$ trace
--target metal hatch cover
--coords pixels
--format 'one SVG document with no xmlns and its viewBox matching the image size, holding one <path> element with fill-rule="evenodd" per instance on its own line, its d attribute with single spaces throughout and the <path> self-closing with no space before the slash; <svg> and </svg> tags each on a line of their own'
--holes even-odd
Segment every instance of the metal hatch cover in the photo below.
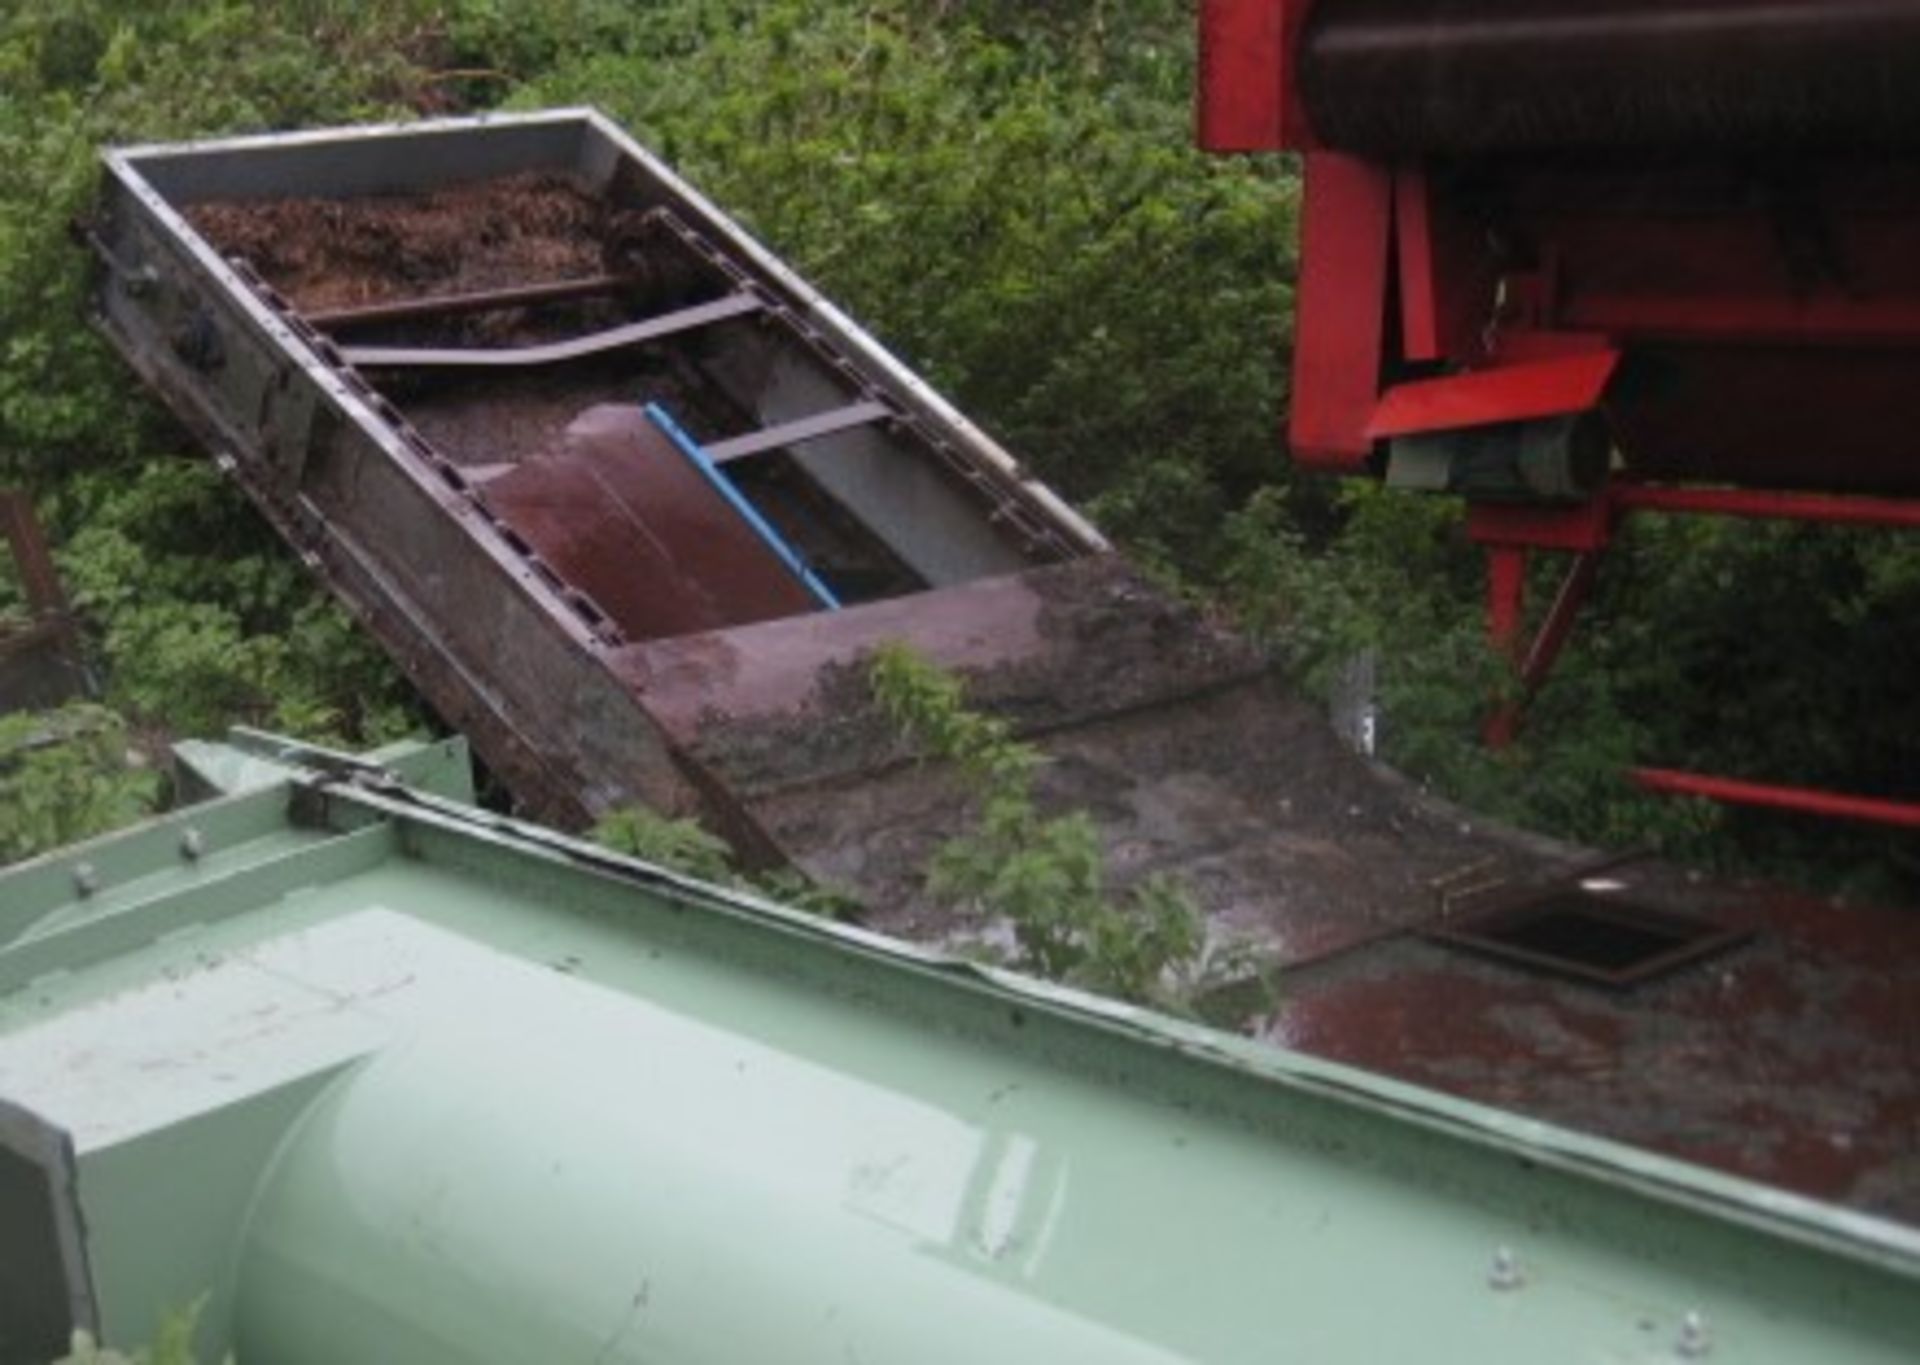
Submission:
<svg viewBox="0 0 1920 1365">
<path fill-rule="evenodd" d="M 1429 929 L 1427 936 L 1443 943 L 1602 986 L 1625 987 L 1699 961 L 1750 939 L 1751 931 L 1726 927 L 1708 919 L 1578 887 L 1562 888 Z"/>
</svg>

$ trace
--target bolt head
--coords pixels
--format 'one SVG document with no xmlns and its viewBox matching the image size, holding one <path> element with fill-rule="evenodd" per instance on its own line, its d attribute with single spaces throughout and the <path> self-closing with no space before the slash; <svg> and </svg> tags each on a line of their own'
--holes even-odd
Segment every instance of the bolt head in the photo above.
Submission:
<svg viewBox="0 0 1920 1365">
<path fill-rule="evenodd" d="M 1696 1310 L 1689 1310 L 1682 1320 L 1676 1348 L 1679 1355 L 1687 1359 L 1700 1359 L 1711 1353 L 1713 1343 L 1710 1328 L 1705 1316 Z"/>
<path fill-rule="evenodd" d="M 1524 1282 L 1524 1275 L 1511 1248 L 1502 1246 L 1496 1249 L 1488 1275 L 1488 1286 L 1498 1291 L 1507 1291 L 1520 1288 Z"/>
</svg>

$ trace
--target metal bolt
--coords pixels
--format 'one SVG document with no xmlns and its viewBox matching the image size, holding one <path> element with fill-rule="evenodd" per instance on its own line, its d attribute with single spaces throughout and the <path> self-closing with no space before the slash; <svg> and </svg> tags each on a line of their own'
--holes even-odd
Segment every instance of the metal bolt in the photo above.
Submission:
<svg viewBox="0 0 1920 1365">
<path fill-rule="evenodd" d="M 1696 1310 L 1689 1310 L 1682 1321 L 1676 1349 L 1680 1356 L 1687 1359 L 1699 1359 L 1711 1353 L 1713 1343 L 1710 1329 L 1705 1316 Z"/>
<path fill-rule="evenodd" d="M 92 896 L 98 888 L 98 877 L 96 869 L 91 863 L 82 862 L 74 866 L 72 875 L 75 891 L 83 898 Z"/>
<path fill-rule="evenodd" d="M 196 861 L 203 855 L 205 847 L 203 836 L 196 828 L 188 827 L 182 833 L 179 845 L 180 855 L 189 861 Z"/>
<path fill-rule="evenodd" d="M 1517 1289 L 1524 1284 L 1524 1276 L 1513 1252 L 1508 1246 L 1500 1246 L 1495 1251 L 1488 1277 L 1488 1285 L 1499 1292 Z"/>
</svg>

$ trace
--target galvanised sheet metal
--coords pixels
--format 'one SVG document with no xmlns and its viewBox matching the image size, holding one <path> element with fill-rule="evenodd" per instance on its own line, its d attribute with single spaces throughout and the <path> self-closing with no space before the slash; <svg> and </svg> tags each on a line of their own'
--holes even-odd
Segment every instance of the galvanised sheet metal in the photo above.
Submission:
<svg viewBox="0 0 1920 1365">
<path fill-rule="evenodd" d="M 1908 1361 L 1920 1356 L 1920 1239 L 1911 1231 L 1183 1023 L 966 964 L 698 884 L 405 787 L 379 769 L 324 755 L 261 753 L 198 757 L 198 770 L 251 788 L 0 877 L 1 1192 L 46 1172 L 59 1219 L 0 1218 L 0 1303 L 29 1267 L 65 1266 L 73 1312 L 121 1341 L 147 1338 L 165 1308 L 206 1295 L 202 1347 L 260 1361 L 1354 1361 Z M 446 754 L 394 761 L 446 780 Z"/>
<path fill-rule="evenodd" d="M 489 500 L 561 574 L 586 587 L 614 621 L 636 638 L 672 635 L 812 611 L 819 605 L 806 583 L 728 502 L 714 495 L 710 479 L 649 413 L 631 404 L 590 407 L 569 426 L 563 449 L 523 463 L 489 483 Z"/>
<path fill-rule="evenodd" d="M 775 438 L 826 517 L 857 526 L 899 562 L 911 592 L 1102 553 L 1098 532 L 841 312 L 670 169 L 594 111 L 577 109 L 262 136 L 110 151 L 91 240 L 100 264 L 95 302 L 100 327 L 135 370 L 198 435 L 307 564 L 353 610 L 449 723 L 469 735 L 527 812 L 576 823 L 627 801 L 704 814 L 729 830 L 743 820 L 726 795 L 689 776 L 644 704 L 614 674 L 629 640 L 621 616 L 645 629 L 691 630 L 683 612 L 630 613 L 594 597 L 624 567 L 635 595 L 699 594 L 706 585 L 676 581 L 641 554 L 610 556 L 614 566 L 581 582 L 540 552 L 543 524 L 519 528 L 486 497 L 489 482 L 547 449 L 552 427 L 603 401 L 638 404 L 658 383 L 689 411 L 718 412 L 750 429 L 712 432 L 716 460 Z M 537 181 L 633 228 L 636 240 L 597 240 L 596 257 L 639 251 L 638 274 L 665 279 L 663 297 L 633 302 L 611 351 L 606 332 L 462 353 L 487 367 L 420 387 L 397 358 L 443 355 L 441 346 L 366 346 L 338 308 L 290 297 L 214 233 L 207 216 L 291 207 L 277 236 L 367 210 L 454 193 L 513 222 L 512 192 Z M 395 269 L 367 303 L 417 310 L 430 289 Z M 632 519 L 610 513 L 599 530 L 614 542 L 641 539 Z M 541 290 L 582 284 L 530 276 L 491 283 Z M 818 419 L 853 409 L 875 416 L 841 427 Z M 752 601 L 717 614 L 720 621 L 757 618 Z M 456 264 L 480 251 L 485 233 L 468 232 Z M 388 243 L 409 241 L 405 225 L 383 224 Z"/>
</svg>

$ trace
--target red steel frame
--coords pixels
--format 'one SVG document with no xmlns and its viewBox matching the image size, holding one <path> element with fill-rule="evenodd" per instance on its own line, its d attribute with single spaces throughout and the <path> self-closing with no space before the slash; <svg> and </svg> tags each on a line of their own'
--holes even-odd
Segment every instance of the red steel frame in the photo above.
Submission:
<svg viewBox="0 0 1920 1365">
<path fill-rule="evenodd" d="M 1718 488 L 1679 488 L 1619 482 L 1589 504 L 1561 510 L 1480 504 L 1469 509 L 1469 532 L 1489 553 L 1488 628 L 1493 646 L 1515 662 L 1516 694 L 1488 715 L 1485 742 L 1496 748 L 1512 742 L 1527 702 L 1545 680 L 1565 644 L 1595 580 L 1604 551 L 1622 517 L 1636 511 L 1791 520 L 1860 527 L 1920 530 L 1920 501 Z M 1646 790 L 1902 828 L 1920 829 L 1920 804 L 1642 766 L 1629 775 Z M 1530 642 L 1524 636 L 1526 575 L 1531 552 L 1540 547 L 1572 552 L 1572 565 Z"/>
<path fill-rule="evenodd" d="M 1920 199 L 1920 176 L 1891 158 L 1858 157 L 1795 171 L 1808 198 L 1784 215 L 1733 165 L 1708 158 L 1582 163 L 1547 150 L 1462 177 L 1446 166 L 1368 159 L 1322 145 L 1301 102 L 1296 74 L 1309 17 L 1341 0 L 1202 0 L 1199 141 L 1214 151 L 1292 150 L 1302 154 L 1305 184 L 1289 449 L 1299 468 L 1349 475 L 1379 474 L 1384 440 L 1595 410 L 1605 415 L 1625 463 L 1620 478 L 1588 502 L 1567 507 L 1475 502 L 1469 528 L 1489 554 L 1488 631 L 1516 668 L 1517 697 L 1488 720 L 1488 742 L 1506 743 L 1567 640 L 1618 518 L 1642 509 L 1920 529 L 1920 462 L 1888 438 L 1920 429 Z M 1645 769 L 1635 775 L 1648 788 L 1913 827 L 1920 806 Z M 1570 571 L 1531 641 L 1524 638 L 1526 570 L 1532 551 L 1572 552 Z"/>
<path fill-rule="evenodd" d="M 0 553 L 9 554 L 17 571 L 31 621 L 25 627 L 0 634 L 0 662 L 31 655 L 51 646 L 57 659 L 61 659 L 74 687 L 62 691 L 91 691 L 93 685 L 86 672 L 81 636 L 29 495 L 18 490 L 0 489 Z"/>
</svg>

